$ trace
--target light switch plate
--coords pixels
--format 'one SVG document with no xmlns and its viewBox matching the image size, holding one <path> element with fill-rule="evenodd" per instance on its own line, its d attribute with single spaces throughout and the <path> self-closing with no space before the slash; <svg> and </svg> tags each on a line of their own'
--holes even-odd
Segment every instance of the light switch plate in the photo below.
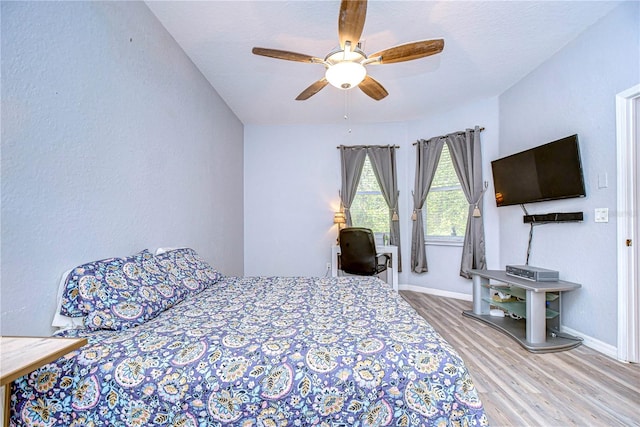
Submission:
<svg viewBox="0 0 640 427">
<path fill-rule="evenodd" d="M 594 218 L 596 223 L 604 223 L 608 222 L 608 208 L 596 208 L 595 210 L 595 214 Z"/>
<path fill-rule="evenodd" d="M 602 173 L 598 174 L 598 188 L 600 189 L 607 188 L 608 186 L 608 177 L 607 173 Z"/>
</svg>

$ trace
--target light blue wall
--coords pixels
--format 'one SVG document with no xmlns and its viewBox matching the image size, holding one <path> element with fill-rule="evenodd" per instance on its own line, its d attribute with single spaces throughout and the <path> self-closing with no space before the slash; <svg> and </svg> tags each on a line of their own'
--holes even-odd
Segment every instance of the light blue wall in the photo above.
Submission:
<svg viewBox="0 0 640 427">
<path fill-rule="evenodd" d="M 549 225 L 536 227 L 530 264 L 559 270 L 563 279 L 583 283 L 580 291 L 565 294 L 563 325 L 609 345 L 615 345 L 617 312 L 616 289 L 616 253 L 614 241 L 616 232 L 615 94 L 638 83 L 640 79 L 638 52 L 639 30 L 638 2 L 625 2 L 513 87 L 497 98 L 476 101 L 417 121 L 353 126 L 351 135 L 346 133 L 347 126 L 247 126 L 245 132 L 245 269 L 248 274 L 324 275 L 324 265 L 330 258 L 329 246 L 335 242 L 336 227 L 331 222 L 333 211 L 338 205 L 338 189 L 340 185 L 339 156 L 335 146 L 341 144 L 399 144 L 398 177 L 400 188 L 400 216 L 404 270 L 399 279 L 401 286 L 456 293 L 471 293 L 470 281 L 458 277 L 460 247 L 427 246 L 430 272 L 419 275 L 409 272 L 411 193 L 413 187 L 415 158 L 413 143 L 416 139 L 443 134 L 477 124 L 486 128 L 482 135 L 485 179 L 489 181 L 484 212 L 488 267 L 494 269 L 525 262 L 529 227 L 522 222 L 522 210 L 518 207 L 497 208 L 494 203 L 490 160 L 575 133 L 579 133 L 587 185 L 588 198 L 534 204 L 528 207 L 531 213 L 585 211 L 585 221 L 579 224 Z M 610 223 L 593 224 L 593 209 L 607 206 L 610 210 Z M 609 188 L 597 189 L 597 176 L 607 173 Z"/>
<path fill-rule="evenodd" d="M 2 3 L 2 115 L 1 300 L 3 334 L 48 334 L 60 273 L 82 262 L 167 245 L 190 245 L 226 274 L 323 275 L 337 231 L 331 219 L 337 206 L 340 181 L 338 144 L 400 144 L 399 171 L 404 269 L 399 283 L 457 292 L 471 292 L 467 281 L 458 278 L 459 248 L 428 247 L 431 272 L 412 276 L 408 271 L 411 190 L 413 186 L 415 140 L 479 124 L 487 129 L 482 135 L 486 178 L 489 160 L 575 132 L 580 133 L 588 195 L 587 199 L 534 205 L 532 212 L 584 210 L 586 219 L 582 224 L 552 225 L 536 228 L 531 264 L 560 269 L 563 278 L 584 283 L 584 288 L 566 297 L 564 324 L 610 344 L 615 342 L 616 303 L 615 254 L 615 94 L 638 82 L 638 2 L 625 3 L 500 97 L 479 101 L 414 122 L 363 125 L 343 126 L 243 126 L 143 4 L 123 2 Z M 524 261 L 528 230 L 517 207 L 495 208 L 487 197 L 485 209 L 489 268 Z M 593 208 L 610 207 L 610 223 L 593 225 Z M 609 188 L 597 189 L 597 174 L 608 173 Z"/>
<path fill-rule="evenodd" d="M 139 2 L 2 2 L 2 125 L 1 290 L 2 334 L 41 335 L 50 333 L 58 281 L 63 271 L 88 261 L 164 246 L 191 246 L 225 274 L 243 274 L 243 126 L 146 6 Z"/>
<path fill-rule="evenodd" d="M 427 248 L 430 272 L 420 275 L 409 272 L 411 237 L 412 190 L 414 185 L 415 161 L 415 148 L 412 144 L 419 138 L 428 138 L 479 125 L 486 127 L 482 135 L 483 155 L 487 159 L 495 157 L 498 147 L 498 105 L 497 98 L 468 103 L 456 109 L 434 115 L 421 121 L 366 124 L 348 124 L 317 126 L 265 126 L 249 125 L 245 127 L 245 274 L 250 275 L 324 275 L 331 255 L 330 247 L 336 243 L 337 227 L 332 223 L 334 213 L 339 207 L 339 192 L 341 179 L 338 145 L 398 145 L 397 166 L 403 271 L 399 276 L 399 284 L 418 288 L 429 288 L 457 294 L 471 294 L 471 281 L 459 276 L 461 247 L 431 246 Z M 487 239 L 487 256 L 491 266 L 497 268 L 498 258 L 498 232 L 496 208 L 487 203 L 485 216 Z M 485 178 L 490 181 L 490 172 L 486 161 Z"/>
<path fill-rule="evenodd" d="M 531 204 L 526 207 L 530 213 L 583 211 L 585 219 L 582 223 L 552 224 L 535 227 L 530 265 L 559 270 L 561 279 L 582 283 L 583 289 L 565 294 L 562 324 L 610 345 L 616 345 L 617 303 L 616 246 L 616 154 L 615 94 L 640 83 L 640 15 L 638 2 L 625 2 L 582 34 L 548 61 L 500 96 L 500 155 L 506 155 L 566 136 L 577 133 L 579 137 L 587 194 L 586 198 Z M 525 261 L 529 227 L 522 222 L 522 210 L 517 206 L 500 208 L 500 264 L 521 264 Z M 609 208 L 609 223 L 594 223 L 594 208 Z M 601 173 L 608 176 L 608 188 L 598 188 L 598 177 Z"/>
<path fill-rule="evenodd" d="M 499 268 L 499 240 L 496 207 L 492 199 L 493 185 L 489 160 L 495 159 L 498 148 L 498 101 L 496 97 L 464 104 L 455 109 L 432 115 L 421 120 L 409 123 L 410 142 L 471 128 L 477 125 L 484 128 L 481 134 L 481 149 L 483 161 L 483 181 L 488 181 L 489 187 L 484 195 L 482 218 L 484 223 L 486 259 L 489 268 Z M 472 291 L 471 280 L 463 278 L 459 275 L 462 252 L 462 246 L 445 246 L 427 244 L 426 251 L 429 272 L 418 274 L 405 270 L 401 282 L 418 288 L 427 288 L 439 291 L 470 295 Z M 409 174 L 407 182 L 405 203 L 409 212 L 413 209 L 411 194 L 415 179 L 415 147 L 410 146 L 408 156 Z M 410 249 L 412 224 L 409 220 L 404 229 L 407 255 Z"/>
<path fill-rule="evenodd" d="M 326 273 L 326 264 L 331 259 L 331 246 L 336 242 L 337 228 L 333 223 L 334 212 L 339 208 L 340 170 L 340 159 L 338 145 L 377 144 L 382 145 L 406 143 L 405 124 L 391 124 L 304 126 L 267 126 L 247 125 L 245 129 L 245 274 L 250 275 L 288 275 L 321 276 Z"/>
</svg>

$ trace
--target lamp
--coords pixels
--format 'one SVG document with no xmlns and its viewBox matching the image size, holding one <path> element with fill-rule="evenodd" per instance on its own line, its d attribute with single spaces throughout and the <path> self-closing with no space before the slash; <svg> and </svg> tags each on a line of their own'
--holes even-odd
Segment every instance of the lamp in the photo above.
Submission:
<svg viewBox="0 0 640 427">
<path fill-rule="evenodd" d="M 347 90 L 357 86 L 363 81 L 366 76 L 366 70 L 363 63 L 366 59 L 366 55 L 357 47 L 353 50 L 350 42 L 347 42 L 344 49 L 335 50 L 328 54 L 324 61 L 327 68 L 325 75 L 326 80 L 335 87 L 343 90 Z"/>
<path fill-rule="evenodd" d="M 340 231 L 344 224 L 346 224 L 346 217 L 343 211 L 338 211 L 334 213 L 334 217 L 333 222 L 338 225 L 338 235 L 336 240 L 336 244 L 339 244 L 339 241 Z"/>
</svg>

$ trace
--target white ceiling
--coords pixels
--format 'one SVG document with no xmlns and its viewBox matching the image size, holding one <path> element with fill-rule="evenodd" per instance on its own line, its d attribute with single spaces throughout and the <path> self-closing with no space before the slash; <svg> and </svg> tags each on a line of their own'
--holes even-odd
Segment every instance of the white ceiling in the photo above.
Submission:
<svg viewBox="0 0 640 427">
<path fill-rule="evenodd" d="M 615 7 L 620 2 L 579 1 L 369 1 L 362 38 L 364 51 L 369 54 L 396 45 L 423 39 L 444 38 L 446 46 L 441 54 L 408 62 L 367 66 L 368 72 L 386 88 L 390 95 L 380 101 L 373 100 L 357 89 L 342 91 L 329 85 L 306 101 L 295 101 L 296 95 L 325 74 L 323 65 L 281 60 L 252 55 L 253 46 L 293 51 L 322 58 L 338 45 L 337 27 L 340 1 L 264 1 L 146 1 L 147 5 L 229 106 L 244 124 L 329 124 L 342 122 L 346 111 L 353 123 L 406 121 L 447 110 L 471 101 L 499 95 L 557 52 L 584 30 Z"/>
</svg>

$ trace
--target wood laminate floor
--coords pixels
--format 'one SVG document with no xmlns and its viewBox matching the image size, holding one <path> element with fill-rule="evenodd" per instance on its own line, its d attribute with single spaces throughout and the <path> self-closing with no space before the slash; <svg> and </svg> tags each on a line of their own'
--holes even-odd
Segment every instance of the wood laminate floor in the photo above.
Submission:
<svg viewBox="0 0 640 427">
<path fill-rule="evenodd" d="M 407 291 L 400 291 L 403 297 L 456 349 L 467 365 L 483 402 L 487 415 L 492 426 L 640 426 L 640 365 L 621 363 L 583 345 L 575 349 L 555 353 L 535 354 L 527 351 L 511 338 L 481 322 L 461 315 L 461 311 L 473 308 L 471 302 Z"/>
</svg>

